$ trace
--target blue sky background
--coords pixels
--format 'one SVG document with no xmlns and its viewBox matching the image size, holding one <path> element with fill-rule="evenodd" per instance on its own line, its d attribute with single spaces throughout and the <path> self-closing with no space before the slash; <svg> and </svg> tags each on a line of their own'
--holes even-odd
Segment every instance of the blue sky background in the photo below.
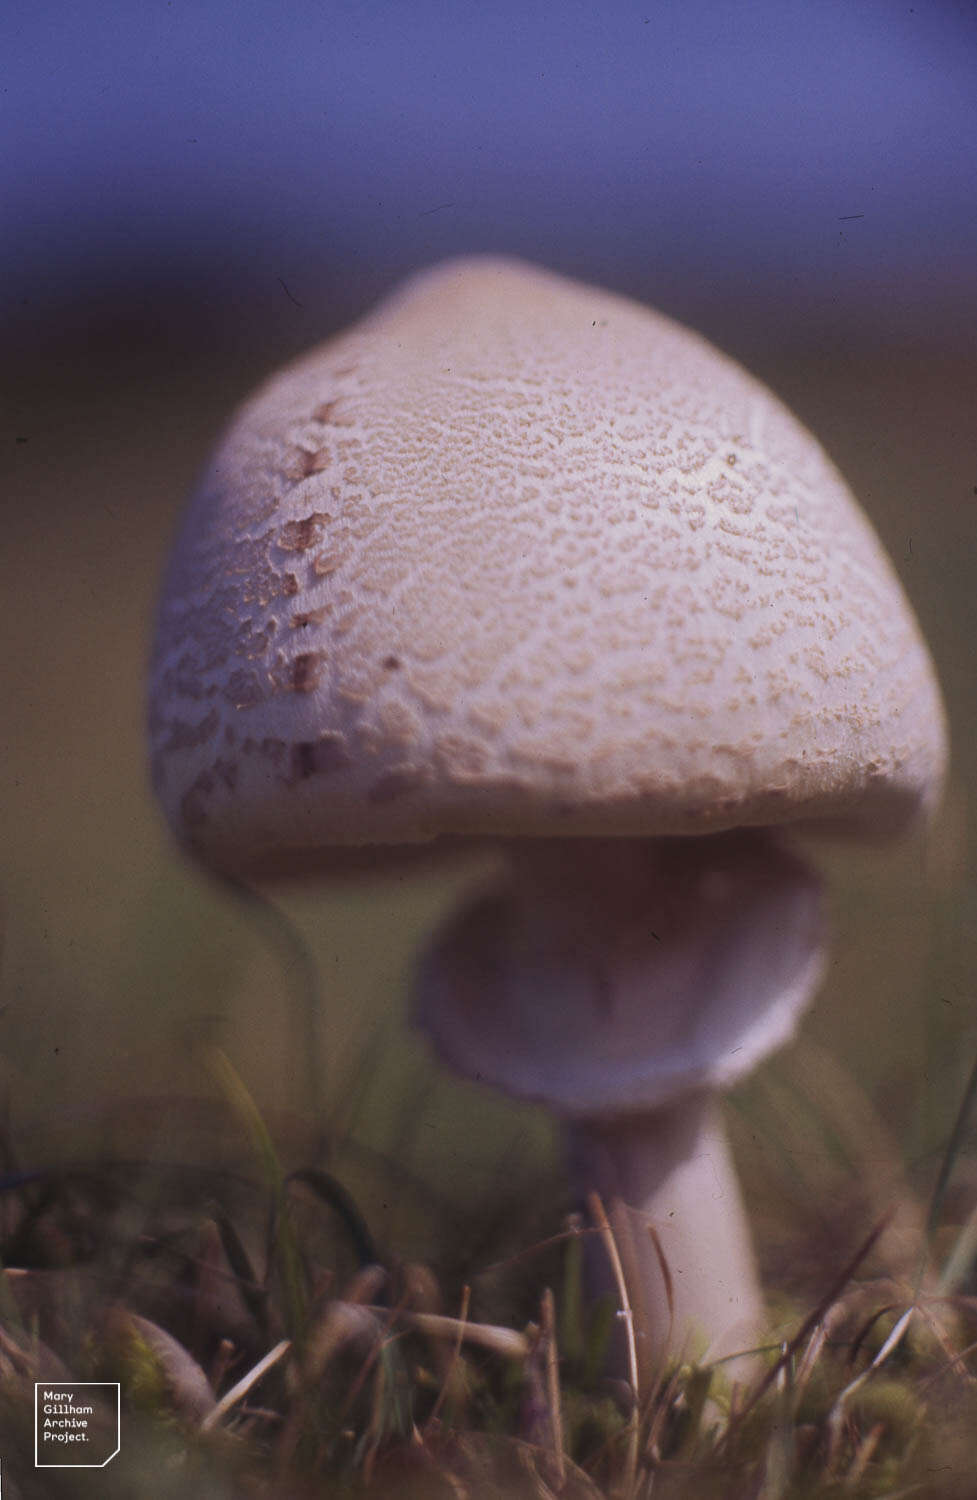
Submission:
<svg viewBox="0 0 977 1500">
<path fill-rule="evenodd" d="M 293 316 L 298 302 L 314 324 L 338 298 L 352 307 L 376 294 L 401 271 L 463 249 L 509 250 L 646 297 L 718 335 L 752 319 L 774 320 L 782 334 L 958 335 L 977 301 L 977 4 L 934 0 L 775 0 L 579 3 L 317 0 L 117 0 L 113 3 L 6 0 L 0 25 L 0 252 L 4 313 L 23 327 L 69 302 L 97 317 L 101 299 L 171 282 L 190 297 L 243 296 L 254 318 Z"/>
</svg>

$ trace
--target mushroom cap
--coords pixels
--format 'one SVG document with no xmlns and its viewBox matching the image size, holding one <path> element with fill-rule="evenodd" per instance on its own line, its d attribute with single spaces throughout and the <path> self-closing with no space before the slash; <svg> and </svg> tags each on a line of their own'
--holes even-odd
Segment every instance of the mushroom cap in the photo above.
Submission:
<svg viewBox="0 0 977 1500">
<path fill-rule="evenodd" d="M 515 261 L 473 257 L 418 275 L 358 324 L 273 377 L 237 414 L 185 513 L 163 590 L 150 675 L 152 780 L 178 838 L 209 864 L 244 874 L 341 865 L 342 846 L 413 844 L 441 837 L 700 834 L 745 825 L 812 822 L 870 834 L 896 832 L 935 800 L 946 761 L 944 715 L 929 656 L 892 566 L 838 473 L 813 438 L 765 387 L 691 331 L 638 304 Z"/>
<path fill-rule="evenodd" d="M 655 1110 L 690 1090 L 727 1088 L 788 1040 L 823 974 L 825 950 L 820 883 L 815 873 L 767 831 L 753 830 L 714 837 L 624 841 L 589 840 L 579 859 L 569 859 L 553 841 L 528 841 L 512 846 L 515 878 L 476 898 L 437 932 L 418 965 L 411 996 L 412 1018 L 444 1061 L 463 1075 L 572 1117 L 597 1118 Z"/>
</svg>

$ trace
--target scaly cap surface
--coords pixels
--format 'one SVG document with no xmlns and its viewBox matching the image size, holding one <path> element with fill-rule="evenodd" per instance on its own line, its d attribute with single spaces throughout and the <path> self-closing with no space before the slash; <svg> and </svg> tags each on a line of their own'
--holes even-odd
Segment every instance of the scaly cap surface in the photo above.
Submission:
<svg viewBox="0 0 977 1500">
<path fill-rule="evenodd" d="M 151 683 L 152 779 L 178 837 L 206 861 L 233 870 L 286 870 L 329 862 L 331 846 L 422 841 L 441 835 L 680 834 L 800 820 L 895 832 L 935 798 L 945 760 L 944 715 L 928 654 L 892 567 L 847 488 L 815 440 L 762 385 L 696 335 L 647 308 L 518 262 L 476 258 L 450 262 L 415 278 L 364 320 L 274 377 L 241 409 L 203 478 L 180 530 L 161 601 Z"/>
</svg>

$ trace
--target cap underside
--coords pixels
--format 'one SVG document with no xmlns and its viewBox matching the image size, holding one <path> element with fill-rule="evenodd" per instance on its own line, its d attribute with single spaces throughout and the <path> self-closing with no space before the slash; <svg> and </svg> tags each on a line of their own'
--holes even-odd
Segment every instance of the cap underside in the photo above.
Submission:
<svg viewBox="0 0 977 1500">
<path fill-rule="evenodd" d="M 462 1074 L 570 1116 L 592 1117 L 655 1110 L 692 1089 L 728 1087 L 789 1038 L 823 974 L 824 948 L 819 881 L 811 870 L 766 835 L 733 835 L 711 839 L 666 841 L 619 852 L 600 842 L 574 862 L 570 875 L 558 853 L 548 859 L 527 846 L 516 850 L 516 877 L 479 898 L 435 935 L 420 965 L 412 994 L 412 1017 L 444 1060 Z"/>
</svg>

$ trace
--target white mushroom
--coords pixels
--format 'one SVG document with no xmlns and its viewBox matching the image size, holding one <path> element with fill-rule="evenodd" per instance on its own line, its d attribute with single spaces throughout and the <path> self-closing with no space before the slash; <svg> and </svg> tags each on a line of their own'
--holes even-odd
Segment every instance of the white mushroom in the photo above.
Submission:
<svg viewBox="0 0 977 1500">
<path fill-rule="evenodd" d="M 247 875 L 335 868 L 367 846 L 415 845 L 446 838 L 502 841 L 512 854 L 512 883 L 449 925 L 429 954 L 417 992 L 416 1015 L 455 1065 L 589 1123 L 576 1134 L 587 1182 L 636 1201 L 650 1214 L 683 1295 L 670 1348 L 757 1328 L 759 1301 L 739 1199 L 713 1107 L 714 1094 L 786 1037 L 815 984 L 821 955 L 816 881 L 769 829 L 816 824 L 866 836 L 899 832 L 936 800 L 945 760 L 944 716 L 929 657 L 897 579 L 870 527 L 818 444 L 762 385 L 695 335 L 648 309 L 516 262 L 471 258 L 421 274 L 358 325 L 279 374 L 242 408 L 187 510 L 164 589 L 151 676 L 153 782 L 180 841 L 206 863 Z M 658 1347 L 663 1343 L 662 1291 L 649 1268 L 641 1298 Z M 719 1184 L 704 1232 L 702 1172 Z"/>
</svg>

